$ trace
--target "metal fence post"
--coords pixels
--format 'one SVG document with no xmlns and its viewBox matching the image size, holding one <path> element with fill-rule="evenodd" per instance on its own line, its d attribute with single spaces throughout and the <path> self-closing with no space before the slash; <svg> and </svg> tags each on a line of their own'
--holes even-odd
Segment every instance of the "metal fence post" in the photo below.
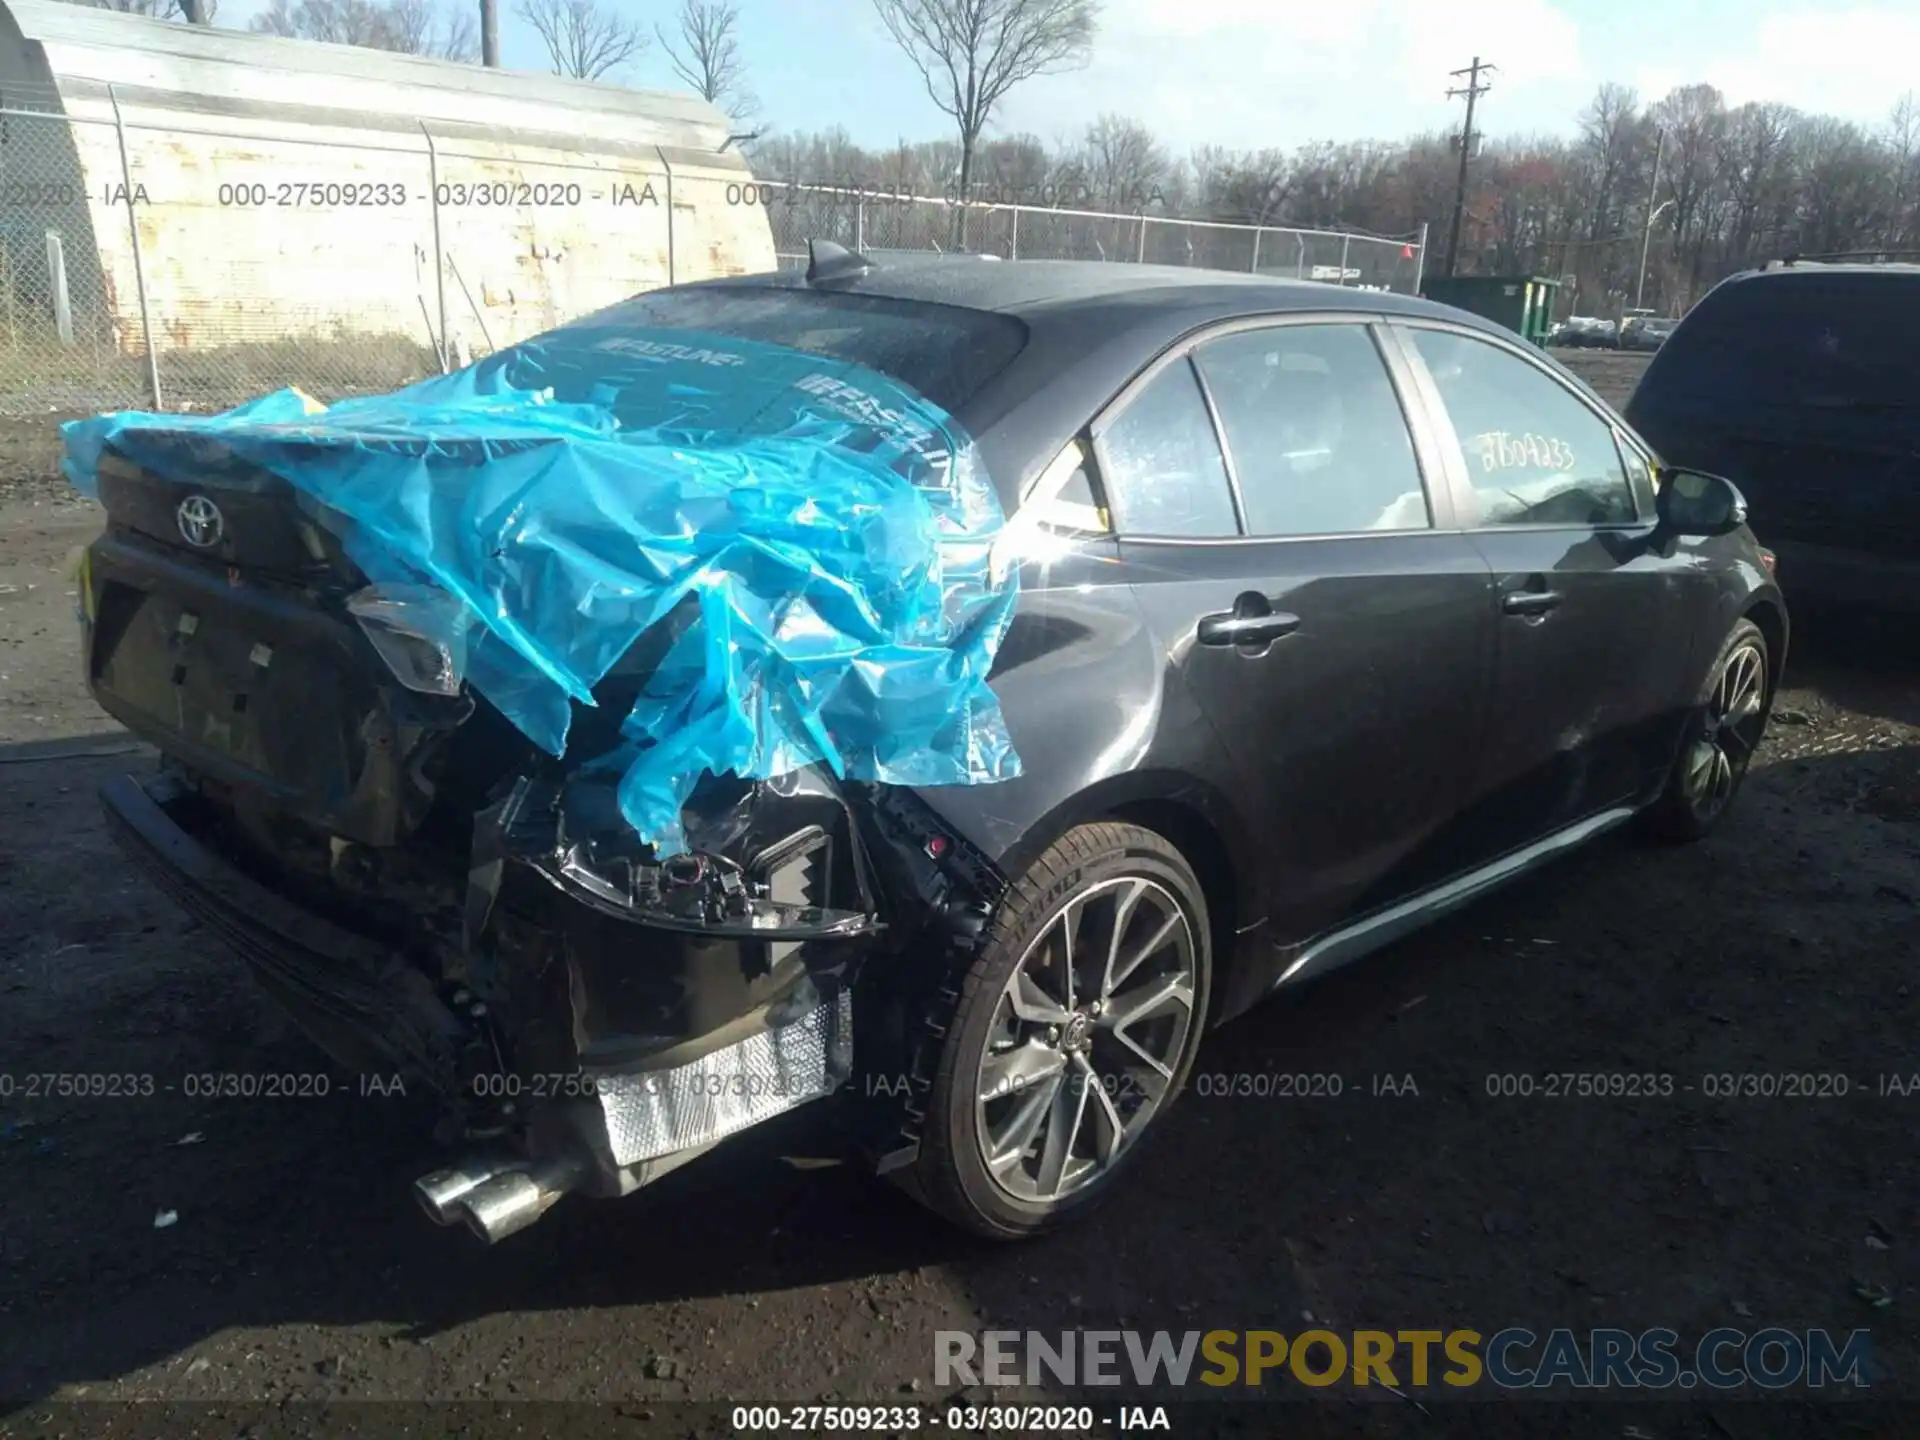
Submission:
<svg viewBox="0 0 1920 1440">
<path fill-rule="evenodd" d="M 1429 227 L 1428 222 L 1424 221 L 1420 224 L 1415 260 L 1413 291 L 1416 295 L 1421 293 L 1427 249 Z"/>
<path fill-rule="evenodd" d="M 114 88 L 110 83 L 107 88 L 113 113 L 126 202 L 138 301 L 140 309 L 143 341 L 146 353 L 150 397 L 153 409 L 157 411 L 164 409 L 156 355 L 152 339 L 149 304 L 144 278 L 143 262 L 123 120 Z"/>
<path fill-rule="evenodd" d="M 1147 217 L 1142 213 L 1139 218 L 1139 228 L 1137 258 L 1137 263 L 1144 263 L 1145 259 Z"/>
<path fill-rule="evenodd" d="M 855 200 L 855 224 L 854 249 L 856 253 L 865 253 L 865 217 L 864 194 L 857 194 Z"/>
<path fill-rule="evenodd" d="M 1343 236 L 1343 242 L 1341 254 L 1339 284 L 1344 287 L 1347 282 L 1347 275 L 1351 238 L 1351 234 Z"/>
<path fill-rule="evenodd" d="M 1010 250 L 1009 259 L 1018 260 L 1018 223 L 1023 207 L 1016 205 L 1011 207 Z"/>
<path fill-rule="evenodd" d="M 439 330 L 435 346 L 442 373 L 450 371 L 450 344 L 448 331 L 445 286 L 445 258 L 442 242 L 436 146 L 425 122 L 421 121 L 420 126 L 429 156 L 431 212 Z"/>
<path fill-rule="evenodd" d="M 51 293 L 57 334 L 64 345 L 74 345 L 71 304 L 62 238 L 58 231 L 48 230 L 45 234 Z"/>
<path fill-rule="evenodd" d="M 1258 273 L 1260 248 L 1263 231 L 1261 227 L 1256 227 L 1253 241 L 1252 260 L 1249 272 Z"/>
<path fill-rule="evenodd" d="M 1306 237 L 1304 232 L 1295 232 L 1298 249 L 1298 254 L 1296 266 L 1296 278 L 1305 278 Z"/>
<path fill-rule="evenodd" d="M 665 155 L 663 148 L 656 145 L 656 153 L 662 165 L 666 182 L 668 285 L 676 284 L 675 222 L 674 217 L 674 178 L 672 166 Z"/>
</svg>

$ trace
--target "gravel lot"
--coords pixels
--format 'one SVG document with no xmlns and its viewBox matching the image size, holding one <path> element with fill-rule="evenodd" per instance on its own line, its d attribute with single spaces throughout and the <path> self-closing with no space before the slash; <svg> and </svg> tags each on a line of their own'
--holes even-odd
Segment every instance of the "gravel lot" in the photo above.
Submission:
<svg viewBox="0 0 1920 1440">
<path fill-rule="evenodd" d="M 240 1402 L 308 1399 L 620 1401 L 633 1421 L 695 1425 L 687 1400 L 933 1402 L 933 1330 L 1127 1325 L 1156 1329 L 1351 1327 L 1670 1326 L 1689 1338 L 1720 1325 L 1873 1330 L 1878 1395 L 1920 1396 L 1920 1168 L 1913 1143 L 1920 1101 L 1877 1094 L 1881 1076 L 1914 1077 L 1920 1006 L 1920 642 L 1848 617 L 1804 617 L 1769 745 L 1728 829 L 1690 850 L 1605 842 L 1305 993 L 1277 1000 L 1213 1038 L 1203 1072 L 1338 1072 L 1338 1100 L 1183 1098 L 1153 1162 L 1088 1227 L 1027 1248 L 991 1248 L 956 1237 L 897 1195 L 835 1164 L 804 1127 L 758 1133 L 623 1204 L 571 1203 L 495 1252 L 422 1221 L 407 1191 L 424 1158 L 408 1101 L 335 1093 L 326 1100 L 196 1102 L 177 1088 L 193 1072 L 322 1070 L 324 1062 L 257 998 L 235 962 L 118 860 L 99 821 L 93 787 L 140 758 L 82 691 L 66 559 L 98 523 L 57 477 L 52 421 L 0 428 L 0 1071 L 156 1075 L 151 1099 L 0 1099 L 0 1398 L 16 1408 L 0 1433 L 87 1433 L 60 1399 L 211 1401 L 218 1434 L 259 1422 Z M 1641 1404 L 1623 1417 L 1572 1405 L 1363 1404 L 1332 1391 L 1282 1414 L 1221 1404 L 1179 1427 L 1207 1434 L 1243 1417 L 1248 1433 L 1761 1435 L 1803 1423 L 1781 1406 Z M 1852 1081 L 1845 1099 L 1490 1099 L 1490 1072 L 1836 1073 Z M 1605 354 L 1572 362 L 1621 400 L 1641 362 Z M 1373 1098 L 1371 1076 L 1411 1077 L 1419 1093 Z"/>
</svg>

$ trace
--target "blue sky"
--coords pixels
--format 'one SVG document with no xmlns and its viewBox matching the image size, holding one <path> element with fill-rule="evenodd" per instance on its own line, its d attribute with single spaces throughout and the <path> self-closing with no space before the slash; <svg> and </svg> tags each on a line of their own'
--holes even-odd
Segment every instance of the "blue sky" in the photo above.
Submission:
<svg viewBox="0 0 1920 1440">
<path fill-rule="evenodd" d="M 1488 133 L 1568 132 L 1596 85 L 1608 79 L 1637 86 L 1647 99 L 1694 79 L 1720 84 L 1732 103 L 1769 98 L 1879 126 L 1903 92 L 1920 86 L 1920 0 L 1303 0 L 1106 0 L 1102 32 L 1087 70 L 1029 82 L 1009 96 L 994 132 L 1030 131 L 1050 141 L 1074 138 L 1104 109 L 1130 115 L 1152 127 L 1177 154 L 1209 141 L 1233 147 L 1290 146 L 1315 139 L 1389 138 L 1458 123 L 1459 103 L 1444 99 L 1450 72 L 1477 54 L 1499 65 L 1482 112 Z M 867 0 L 738 0 L 749 84 L 762 101 L 764 123 L 792 130 L 844 125 L 859 143 L 879 147 L 948 134 L 950 124 L 928 99 L 918 73 L 891 44 Z M 508 67 L 546 68 L 539 38 L 501 0 L 503 61 Z M 621 78 L 644 88 L 676 85 L 657 45 Z M 652 22 L 671 13 L 674 1 L 601 0 Z M 219 23 L 240 26 L 265 0 L 222 0 Z"/>
</svg>

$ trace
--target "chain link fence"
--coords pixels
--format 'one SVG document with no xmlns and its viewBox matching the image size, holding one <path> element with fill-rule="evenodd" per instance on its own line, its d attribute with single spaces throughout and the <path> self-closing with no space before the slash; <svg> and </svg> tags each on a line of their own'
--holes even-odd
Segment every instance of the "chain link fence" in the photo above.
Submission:
<svg viewBox="0 0 1920 1440">
<path fill-rule="evenodd" d="M 114 409 L 221 410 L 291 384 L 324 401 L 392 389 L 472 360 L 658 284 L 804 263 L 806 240 L 823 237 L 869 251 L 967 248 L 1012 257 L 1185 264 L 1404 290 L 1418 289 L 1422 248 L 1417 241 L 1017 205 L 953 205 L 920 197 L 753 181 L 737 159 L 639 146 L 536 147 L 396 128 L 376 133 L 194 116 L 191 130 L 98 104 L 89 112 L 9 84 L 0 103 L 0 415 L 26 416 Z"/>
<path fill-rule="evenodd" d="M 102 262 L 101 233 L 117 225 L 121 249 L 130 242 L 132 218 L 110 190 L 93 191 L 79 162 L 80 151 L 98 149 L 97 128 L 70 124 L 61 116 L 22 110 L 0 112 L 0 397 L 10 413 L 71 409 L 140 396 L 146 384 L 144 349 L 137 334 L 128 334 L 115 297 L 119 275 Z"/>
<path fill-rule="evenodd" d="M 1028 205 L 968 202 L 898 193 L 773 181 L 740 187 L 768 210 L 782 267 L 804 266 L 808 239 L 825 239 L 870 252 L 964 249 L 1014 259 L 1067 259 L 1182 265 L 1289 277 L 1349 286 L 1417 293 L 1422 281 L 1426 233 L 1397 237 Z"/>
<path fill-rule="evenodd" d="M 428 264 L 430 227 L 406 212 L 408 145 L 357 157 L 359 171 L 391 177 L 384 185 L 343 183 L 340 148 L 291 138 L 177 130 L 159 133 L 107 119 L 60 113 L 57 96 L 33 97 L 10 85 L 0 122 L 0 412 L 14 416 L 118 408 L 220 409 L 292 383 L 328 398 L 389 388 L 438 370 L 438 344 L 417 315 L 400 314 L 366 277 Z"/>
<path fill-rule="evenodd" d="M 64 114 L 57 94 L 34 99 L 10 84 L 0 107 L 0 415 L 27 416 L 115 409 L 221 410 L 291 384 L 324 401 L 395 388 L 467 362 L 642 291 L 683 279 L 774 268 L 768 217 L 739 196 L 739 159 L 602 141 L 573 150 L 397 128 L 375 136 L 286 123 L 239 122 L 198 114 L 187 129 L 118 115 Z"/>
</svg>

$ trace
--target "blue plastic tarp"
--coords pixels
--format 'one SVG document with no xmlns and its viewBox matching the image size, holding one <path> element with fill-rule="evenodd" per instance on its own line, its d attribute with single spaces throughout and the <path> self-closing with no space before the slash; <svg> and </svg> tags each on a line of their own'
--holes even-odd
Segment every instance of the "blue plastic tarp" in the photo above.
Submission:
<svg viewBox="0 0 1920 1440">
<path fill-rule="evenodd" d="M 793 349 L 716 334 L 579 323 L 390 394 L 323 406 L 289 389 L 213 417 L 121 412 L 63 425 L 67 478 L 97 498 L 97 470 L 105 450 L 214 497 L 236 460 L 286 480 L 384 595 L 426 594 L 438 604 L 415 607 L 428 634 L 450 625 L 467 682 L 548 753 L 563 754 L 573 713 L 642 634 L 691 595 L 699 613 L 652 674 L 622 725 L 620 807 L 628 822 L 665 857 L 684 848 L 679 811 L 703 772 L 767 779 L 821 761 L 839 777 L 908 785 L 984 784 L 1018 775 L 1020 766 L 986 675 L 1016 603 L 1016 569 L 990 560 L 1005 517 L 972 443 L 951 416 L 877 371 Z"/>
</svg>

